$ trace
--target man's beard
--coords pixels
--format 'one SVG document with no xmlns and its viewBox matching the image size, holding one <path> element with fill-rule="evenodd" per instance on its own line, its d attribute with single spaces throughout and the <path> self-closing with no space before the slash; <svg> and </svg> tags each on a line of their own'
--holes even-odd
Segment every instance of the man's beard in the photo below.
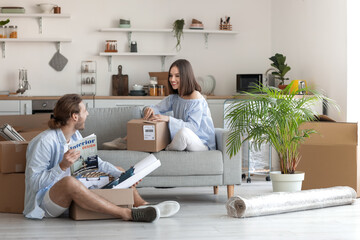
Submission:
<svg viewBox="0 0 360 240">
<path fill-rule="evenodd" d="M 85 124 L 84 122 L 79 122 L 75 124 L 75 129 L 78 130 L 84 130 Z"/>
</svg>

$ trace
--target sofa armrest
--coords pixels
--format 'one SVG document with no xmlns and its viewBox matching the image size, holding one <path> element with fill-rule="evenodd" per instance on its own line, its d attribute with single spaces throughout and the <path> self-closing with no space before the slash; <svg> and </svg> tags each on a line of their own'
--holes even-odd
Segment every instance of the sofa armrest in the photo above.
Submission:
<svg viewBox="0 0 360 240">
<path fill-rule="evenodd" d="M 226 151 L 227 151 L 226 142 L 229 134 L 229 130 L 221 128 L 215 128 L 215 130 L 217 150 L 221 151 L 223 156 L 224 171 L 223 176 L 223 184 L 226 185 L 241 184 L 242 176 L 242 161 L 241 150 L 234 156 L 231 159 L 230 157 Z"/>
</svg>

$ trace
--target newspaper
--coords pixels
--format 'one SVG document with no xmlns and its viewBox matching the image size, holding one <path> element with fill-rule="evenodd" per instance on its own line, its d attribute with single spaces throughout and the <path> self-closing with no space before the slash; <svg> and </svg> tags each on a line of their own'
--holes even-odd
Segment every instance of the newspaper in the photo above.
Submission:
<svg viewBox="0 0 360 240">
<path fill-rule="evenodd" d="M 80 151 L 80 156 L 78 160 L 76 160 L 70 168 L 72 176 L 76 176 L 80 175 L 85 172 L 94 171 L 98 169 L 97 143 L 96 134 L 92 134 L 74 143 L 69 144 L 69 150 L 71 149 L 75 149 Z"/>
</svg>

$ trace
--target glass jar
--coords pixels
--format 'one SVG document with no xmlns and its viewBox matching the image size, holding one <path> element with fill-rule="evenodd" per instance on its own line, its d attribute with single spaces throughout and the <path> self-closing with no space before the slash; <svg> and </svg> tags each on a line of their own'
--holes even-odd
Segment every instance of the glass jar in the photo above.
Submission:
<svg viewBox="0 0 360 240">
<path fill-rule="evenodd" d="M 149 95 L 152 96 L 157 96 L 157 86 L 154 84 L 150 85 L 149 86 Z"/>
<path fill-rule="evenodd" d="M 157 88 L 157 96 L 165 96 L 165 94 L 164 85 L 158 85 Z"/>
<path fill-rule="evenodd" d="M 16 38 L 18 37 L 17 34 L 18 27 L 16 26 L 9 26 L 8 29 L 8 34 L 9 38 Z"/>
<path fill-rule="evenodd" d="M 117 40 L 106 40 L 105 48 L 105 52 L 117 52 Z"/>
<path fill-rule="evenodd" d="M 7 38 L 7 26 L 0 26 L 0 38 Z"/>
</svg>

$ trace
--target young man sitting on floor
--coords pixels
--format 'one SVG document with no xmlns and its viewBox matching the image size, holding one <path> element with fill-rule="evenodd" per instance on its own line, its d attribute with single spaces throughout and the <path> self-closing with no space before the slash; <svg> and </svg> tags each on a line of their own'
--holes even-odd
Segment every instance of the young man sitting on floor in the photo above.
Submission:
<svg viewBox="0 0 360 240">
<path fill-rule="evenodd" d="M 88 113 L 84 104 L 80 96 L 76 94 L 67 94 L 59 99 L 54 109 L 54 117 L 49 120 L 48 124 L 50 128 L 37 136 L 29 143 L 26 156 L 27 161 L 25 175 L 26 179 L 25 204 L 25 208 L 23 214 L 28 218 L 42 219 L 44 217 L 58 217 L 68 209 L 72 201 L 85 209 L 114 216 L 123 220 L 148 222 L 152 222 L 163 216 L 168 217 L 173 215 L 179 210 L 180 206 L 176 201 L 168 201 L 152 206 L 142 198 L 133 185 L 134 201 L 134 208 L 130 209 L 117 206 L 87 189 L 84 185 L 70 174 L 70 166 L 80 157 L 80 152 L 73 149 L 68 150 L 68 144 L 75 142 L 82 138 L 78 130 L 84 129 L 86 120 Z M 107 173 L 115 177 L 119 177 L 122 171 L 108 162 L 103 161 L 99 158 L 99 171 Z"/>
</svg>

